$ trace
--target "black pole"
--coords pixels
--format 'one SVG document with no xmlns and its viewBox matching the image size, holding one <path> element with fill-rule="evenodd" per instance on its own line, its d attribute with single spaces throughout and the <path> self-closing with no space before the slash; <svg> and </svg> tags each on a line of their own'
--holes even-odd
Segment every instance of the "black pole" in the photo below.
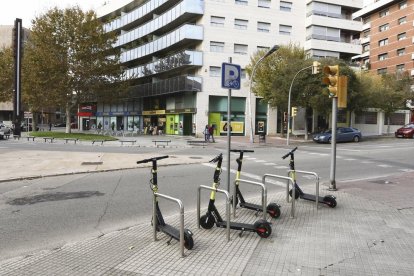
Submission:
<svg viewBox="0 0 414 276">
<path fill-rule="evenodd" d="M 14 58 L 14 84 L 13 113 L 14 135 L 21 136 L 21 120 L 22 116 L 21 103 L 21 74 L 22 46 L 23 32 L 22 23 L 22 19 L 16 18 L 14 27 L 13 32 L 13 39 L 12 44 L 13 42 Z"/>
</svg>

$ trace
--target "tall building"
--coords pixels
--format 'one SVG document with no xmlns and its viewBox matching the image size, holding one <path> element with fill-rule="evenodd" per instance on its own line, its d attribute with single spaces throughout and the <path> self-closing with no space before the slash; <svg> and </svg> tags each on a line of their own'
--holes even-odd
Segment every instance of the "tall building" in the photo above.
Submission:
<svg viewBox="0 0 414 276">
<path fill-rule="evenodd" d="M 414 76 L 413 56 L 414 50 L 414 30 L 413 26 L 414 18 L 414 0 L 381 0 L 373 3 L 354 13 L 352 18 L 363 22 L 363 29 L 361 34 L 362 54 L 353 58 L 360 61 L 363 68 L 382 74 L 389 73 L 401 73 L 406 72 Z"/>
<path fill-rule="evenodd" d="M 116 104 L 97 103 L 95 113 L 80 113 L 83 122 L 94 117 L 95 123 L 106 128 L 113 124 L 118 128 L 123 125 L 126 130 L 144 129 L 150 125 L 158 125 L 166 134 L 189 135 L 200 135 L 207 124 L 216 126 L 216 135 L 225 134 L 224 127 L 227 117 L 227 99 L 229 91 L 221 87 L 222 63 L 230 62 L 241 66 L 241 90 L 232 90 L 232 130 L 234 135 L 248 135 L 251 129 L 250 125 L 251 121 L 256 133 L 261 130 L 268 134 L 275 134 L 280 128 L 282 116 L 276 111 L 250 93 L 250 82 L 244 69 L 250 62 L 250 57 L 259 50 L 269 50 L 272 46 L 292 43 L 305 47 L 309 57 L 320 57 L 331 56 L 341 58 L 346 58 L 360 53 L 361 46 L 353 43 L 352 36 L 362 24 L 351 20 L 351 13 L 362 6 L 362 0 L 345 1 L 350 3 L 344 4 L 337 0 L 323 1 L 288 0 L 284 1 L 266 0 L 125 0 L 109 2 L 97 11 L 99 17 L 105 24 L 106 31 L 116 31 L 119 35 L 119 39 L 115 46 L 122 48 L 121 61 L 127 69 L 127 75 L 135 80 L 130 96 Z"/>
</svg>

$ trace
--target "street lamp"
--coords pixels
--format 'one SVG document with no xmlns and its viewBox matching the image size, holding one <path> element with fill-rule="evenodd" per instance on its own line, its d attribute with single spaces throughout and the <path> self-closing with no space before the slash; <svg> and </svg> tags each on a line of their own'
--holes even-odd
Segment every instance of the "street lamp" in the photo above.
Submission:
<svg viewBox="0 0 414 276">
<path fill-rule="evenodd" d="M 248 108 L 249 106 L 250 125 L 250 142 L 253 143 L 254 143 L 254 128 L 253 123 L 252 108 L 251 106 L 252 102 L 251 98 L 252 92 L 252 88 L 253 80 L 255 73 L 256 69 L 260 62 L 273 53 L 279 49 L 279 47 L 278 45 L 274 45 L 268 52 L 257 61 L 253 68 L 252 73 L 250 80 L 249 95 L 249 101 Z"/>
</svg>

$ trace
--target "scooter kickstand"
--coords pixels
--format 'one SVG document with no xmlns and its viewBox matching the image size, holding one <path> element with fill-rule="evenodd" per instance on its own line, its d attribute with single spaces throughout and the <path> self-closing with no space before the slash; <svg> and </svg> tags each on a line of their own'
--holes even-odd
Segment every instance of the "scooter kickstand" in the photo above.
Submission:
<svg viewBox="0 0 414 276">
<path fill-rule="evenodd" d="M 167 245 L 170 245 L 173 238 L 174 237 L 169 237 L 171 238 L 167 241 Z"/>
<path fill-rule="evenodd" d="M 244 232 L 244 230 L 241 230 L 240 234 L 239 232 L 239 237 L 241 238 Z"/>
</svg>

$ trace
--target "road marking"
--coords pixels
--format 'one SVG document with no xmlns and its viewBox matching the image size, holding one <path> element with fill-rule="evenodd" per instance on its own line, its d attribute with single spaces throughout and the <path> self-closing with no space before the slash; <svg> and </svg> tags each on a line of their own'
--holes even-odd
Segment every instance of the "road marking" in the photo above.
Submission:
<svg viewBox="0 0 414 276">
<path fill-rule="evenodd" d="M 399 171 L 408 172 L 414 172 L 414 170 L 412 169 L 399 169 Z"/>
<path fill-rule="evenodd" d="M 371 164 L 375 162 L 372 161 L 362 161 L 363 164 Z"/>
<path fill-rule="evenodd" d="M 269 166 L 278 165 L 275 163 L 266 163 L 263 165 Z"/>
<path fill-rule="evenodd" d="M 287 169 L 290 167 L 284 166 L 276 166 L 273 168 L 280 169 Z"/>
<path fill-rule="evenodd" d="M 344 159 L 344 160 L 349 161 L 355 161 L 357 159 L 349 158 L 348 159 Z"/>
<path fill-rule="evenodd" d="M 377 166 L 385 168 L 389 168 L 394 166 L 384 164 L 381 164 L 377 165 Z"/>
<path fill-rule="evenodd" d="M 252 179 L 259 181 L 257 182 L 262 182 L 262 176 L 257 175 L 249 173 L 243 172 L 241 174 L 242 178 L 246 177 Z M 286 187 L 286 182 L 283 182 L 271 180 L 267 180 L 266 183 L 269 183 L 277 185 L 282 187 Z M 208 163 L 202 163 L 202 165 L 214 168 L 216 168 L 216 165 Z M 231 173 L 236 174 L 237 172 L 237 171 L 233 169 L 229 169 Z M 225 167 L 220 168 L 224 171 L 227 171 L 227 168 Z"/>
<path fill-rule="evenodd" d="M 254 160 L 254 162 L 259 163 L 264 163 L 268 161 L 263 160 Z"/>
<path fill-rule="evenodd" d="M 251 160 L 255 160 L 258 159 L 253 157 L 249 157 L 245 159 Z"/>
</svg>

